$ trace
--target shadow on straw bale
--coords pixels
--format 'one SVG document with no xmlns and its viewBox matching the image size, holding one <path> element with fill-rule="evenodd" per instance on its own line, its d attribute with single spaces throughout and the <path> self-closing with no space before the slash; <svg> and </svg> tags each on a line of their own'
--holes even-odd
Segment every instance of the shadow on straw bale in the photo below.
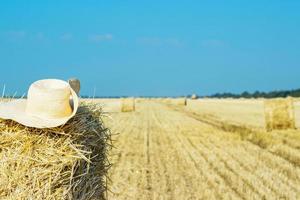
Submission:
<svg viewBox="0 0 300 200">
<path fill-rule="evenodd" d="M 107 151 L 111 146 L 110 131 L 104 127 L 101 117 L 103 113 L 97 104 L 89 104 L 83 103 L 80 107 L 77 114 L 66 124 L 57 128 L 39 129 L 26 127 L 10 120 L 0 120 L 0 199 L 102 199 L 106 199 L 106 177 L 107 171 L 110 165 L 107 158 Z"/>
</svg>

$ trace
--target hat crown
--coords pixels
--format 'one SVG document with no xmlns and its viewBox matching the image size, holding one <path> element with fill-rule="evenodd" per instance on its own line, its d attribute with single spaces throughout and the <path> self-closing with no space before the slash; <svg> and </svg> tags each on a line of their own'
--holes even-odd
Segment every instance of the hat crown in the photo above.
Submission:
<svg viewBox="0 0 300 200">
<path fill-rule="evenodd" d="M 61 118 L 66 117 L 71 115 L 72 109 L 70 104 L 70 100 L 71 92 L 70 87 L 68 83 L 64 81 L 56 79 L 43 79 L 45 80 L 40 80 L 33 83 L 30 87 L 28 91 L 27 99 L 26 112 L 31 115 L 40 117 L 51 118 Z"/>
</svg>

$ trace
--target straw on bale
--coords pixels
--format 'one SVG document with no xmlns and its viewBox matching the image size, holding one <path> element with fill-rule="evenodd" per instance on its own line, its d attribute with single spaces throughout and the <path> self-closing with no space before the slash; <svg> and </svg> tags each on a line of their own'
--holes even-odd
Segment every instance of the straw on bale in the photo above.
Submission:
<svg viewBox="0 0 300 200">
<path fill-rule="evenodd" d="M 121 104 L 121 112 L 130 112 L 135 111 L 135 99 L 133 98 L 125 98 L 120 101 L 122 101 Z"/>
<path fill-rule="evenodd" d="M 176 99 L 172 99 L 171 103 L 174 105 L 182 106 L 186 106 L 187 104 L 186 98 L 174 98 Z"/>
<path fill-rule="evenodd" d="M 106 199 L 106 175 L 109 165 L 107 158 L 107 152 L 110 145 L 110 131 L 104 127 L 101 119 L 102 113 L 98 105 L 85 103 L 80 106 L 77 114 L 66 124 L 57 128 L 39 129 L 26 127 L 10 120 L 0 120 L 0 199 L 95 199 Z"/>
<path fill-rule="evenodd" d="M 278 99 L 272 99 L 266 100 L 264 101 L 265 119 L 265 126 L 267 131 L 269 131 L 277 129 L 295 129 L 295 115 L 294 110 L 293 99 L 292 98 L 288 98 L 282 99 L 284 98 L 280 98 Z"/>
</svg>

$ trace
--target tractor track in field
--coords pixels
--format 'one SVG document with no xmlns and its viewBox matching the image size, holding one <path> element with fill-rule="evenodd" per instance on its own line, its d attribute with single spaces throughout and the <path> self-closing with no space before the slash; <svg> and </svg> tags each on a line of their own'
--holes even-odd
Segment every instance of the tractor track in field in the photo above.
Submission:
<svg viewBox="0 0 300 200">
<path fill-rule="evenodd" d="M 191 142 L 190 138 L 185 137 L 183 134 L 181 134 L 177 136 L 179 142 L 180 142 L 186 147 L 193 147 L 191 148 L 186 148 L 187 153 L 188 152 L 191 150 L 188 149 L 193 149 L 192 152 L 193 151 L 197 158 L 198 158 L 202 157 L 209 166 L 212 171 L 212 173 L 214 173 L 218 176 L 224 181 L 225 185 L 229 186 L 232 191 L 233 192 L 241 199 L 246 199 L 243 195 L 243 194 L 238 191 L 232 184 L 228 179 L 224 173 L 222 173 L 222 171 L 213 164 L 213 162 L 208 159 L 208 155 L 204 153 L 203 148 L 202 151 L 199 151 L 197 147 Z M 199 165 L 198 164 L 198 163 L 194 158 L 193 160 L 199 170 L 200 170 L 204 167 Z M 221 198 L 220 194 L 219 193 L 218 198 Z M 180 129 L 180 127 L 177 128 Z M 226 164 L 225 167 L 227 167 Z M 216 187 L 215 184 L 214 187 Z"/>
<path fill-rule="evenodd" d="M 114 113 L 113 117 L 121 124 L 110 124 L 114 131 L 121 132 L 116 138 L 116 148 L 112 154 L 113 165 L 111 170 L 109 187 L 112 192 L 108 195 L 110 199 L 181 199 L 283 199 L 300 199 L 300 171 L 297 165 L 294 165 L 275 152 L 271 152 L 267 149 L 236 137 L 236 134 L 207 122 L 196 119 L 195 116 L 182 112 L 178 109 L 174 110 L 168 106 L 155 102 L 147 101 L 137 103 L 137 111 L 130 113 Z M 298 152 L 294 150 L 283 156 L 293 156 L 297 158 Z M 298 144 L 290 143 L 296 146 Z M 285 153 L 281 148 L 281 152 Z"/>
<path fill-rule="evenodd" d="M 198 162 L 200 157 L 197 155 L 196 157 L 192 155 L 196 153 L 195 149 L 196 150 L 195 146 L 194 148 L 186 148 L 189 147 L 194 147 L 189 144 L 182 141 L 185 141 L 185 138 L 181 138 L 183 137 L 182 134 L 180 134 L 178 135 L 177 133 L 173 135 L 177 138 L 177 142 L 180 143 L 183 148 L 183 151 L 187 152 L 189 156 L 193 162 L 198 171 L 202 171 L 202 172 L 207 179 L 211 179 L 209 177 L 208 178 L 203 170 L 203 165 L 199 165 L 199 162 Z M 211 164 L 203 154 L 201 154 L 201 156 L 203 159 L 204 163 L 210 167 L 213 170 L 212 173 L 217 174 L 221 179 L 223 178 L 225 185 L 226 183 L 226 178 L 225 180 L 223 176 L 222 178 L 222 174 L 219 173 L 213 169 Z M 213 180 L 212 179 L 208 182 L 211 186 L 211 188 L 216 188 L 217 186 Z M 216 197 L 217 199 L 221 199 L 221 194 L 217 192 Z M 169 125 L 173 126 L 177 126 L 175 124 L 168 122 L 164 122 L 167 124 L 169 123 Z M 241 198 L 239 199 L 243 199 L 241 195 L 237 192 L 235 193 Z M 181 127 L 176 127 L 177 132 L 180 128 Z M 230 191 L 233 192 L 234 190 Z M 193 151 L 194 153 L 192 153 Z"/>
<path fill-rule="evenodd" d="M 168 194 L 168 199 L 172 200 L 173 198 L 174 200 L 174 194 L 172 188 L 172 183 L 170 180 L 170 175 L 169 170 L 166 165 L 164 158 L 160 157 L 159 156 L 156 160 L 156 164 L 158 165 L 161 164 L 161 171 L 163 172 L 164 176 L 163 180 L 165 181 L 165 190 Z M 164 149 L 160 148 L 163 147 L 165 145 L 170 145 L 170 140 L 167 139 L 169 138 L 163 137 L 154 137 L 153 144 L 156 144 L 158 149 L 159 147 L 161 152 Z M 163 132 L 161 125 L 161 121 L 159 119 L 156 112 L 152 112 L 153 116 L 153 127 L 155 124 L 157 131 L 154 132 L 154 134 L 157 134 L 157 132 Z"/>
<path fill-rule="evenodd" d="M 251 158 L 256 160 L 256 164 L 255 166 L 248 162 L 248 160 L 242 159 L 238 156 L 234 154 L 230 151 L 229 150 L 225 152 L 222 152 L 229 157 L 229 160 L 236 161 L 244 171 L 250 171 L 252 170 L 250 166 L 252 165 L 252 168 L 257 167 L 263 168 L 264 170 L 269 172 L 271 177 L 275 177 L 278 181 L 279 179 L 280 186 L 278 187 L 273 186 L 269 188 L 271 189 L 273 193 L 275 193 L 279 195 L 277 191 L 281 190 L 279 189 L 281 188 L 285 188 L 293 190 L 293 192 L 298 193 L 296 192 L 300 193 L 300 190 L 296 190 L 298 189 L 292 184 L 282 177 L 278 176 L 279 173 L 280 175 L 280 171 L 276 170 L 272 170 L 267 166 L 265 166 L 265 163 L 258 159 L 253 156 L 253 155 L 246 151 L 243 152 L 245 156 L 249 159 Z M 261 186 L 267 185 L 270 180 L 263 176 L 266 175 L 256 171 L 252 173 L 261 179 L 257 182 L 261 182 Z M 205 142 L 202 138 L 202 143 L 204 143 L 211 145 L 212 145 L 219 150 L 216 151 L 222 151 L 222 147 L 220 146 L 218 142 L 214 142 L 210 140 L 205 140 Z M 215 137 L 214 136 L 214 140 L 219 140 L 219 138 Z M 223 141 L 224 144 L 227 141 Z M 239 148 L 239 150 L 241 150 L 242 151 L 243 150 Z M 247 163 L 246 165 L 245 162 L 247 162 Z"/>
<path fill-rule="evenodd" d="M 266 149 L 275 156 L 279 156 L 294 165 L 300 168 L 300 149 L 299 144 L 295 144 L 289 137 L 284 138 L 279 135 L 271 135 L 266 132 L 260 128 L 251 127 L 244 125 L 234 124 L 230 122 L 225 122 L 217 119 L 211 118 L 213 117 L 208 118 L 204 115 L 190 111 L 186 110 L 181 107 L 177 107 L 173 105 L 165 105 L 170 109 L 184 114 L 196 120 L 212 126 L 220 130 L 230 133 L 235 133 L 239 135 L 243 140 L 246 140 L 259 147 L 259 148 Z M 281 148 L 278 149 L 274 148 L 267 148 L 271 145 L 271 141 L 269 145 L 269 140 L 277 140 L 278 143 L 281 143 Z M 292 151 L 296 152 L 293 155 L 284 153 L 284 151 Z M 262 138 L 256 137 L 264 135 L 266 137 L 260 137 Z M 292 144 L 292 146 L 286 145 L 288 144 Z"/>
<path fill-rule="evenodd" d="M 146 164 L 147 162 L 146 171 L 146 175 L 147 187 L 149 199 L 152 199 L 151 192 L 150 192 L 152 188 L 151 174 L 151 170 L 150 165 L 151 165 L 150 150 L 150 129 L 149 118 L 147 118 L 147 124 L 145 134 L 145 138 L 146 138 L 145 142 L 145 146 Z"/>
</svg>

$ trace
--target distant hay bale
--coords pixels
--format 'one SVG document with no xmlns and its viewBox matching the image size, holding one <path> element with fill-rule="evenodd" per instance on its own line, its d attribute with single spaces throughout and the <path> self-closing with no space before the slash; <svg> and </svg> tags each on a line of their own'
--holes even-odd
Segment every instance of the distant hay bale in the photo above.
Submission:
<svg viewBox="0 0 300 200">
<path fill-rule="evenodd" d="M 160 103 L 171 104 L 171 100 L 172 102 L 171 98 L 164 98 L 160 101 L 162 102 Z"/>
<path fill-rule="evenodd" d="M 187 101 L 186 98 L 175 98 L 171 100 L 171 104 L 179 106 L 186 106 L 187 105 Z"/>
<path fill-rule="evenodd" d="M 157 102 L 162 102 L 163 100 L 163 98 L 155 98 L 154 101 Z"/>
<path fill-rule="evenodd" d="M 123 100 L 122 98 L 121 107 L 121 112 L 130 112 L 135 111 L 135 99 L 133 98 L 124 98 Z"/>
<path fill-rule="evenodd" d="M 144 98 L 140 98 L 142 97 L 138 98 L 133 98 L 135 99 L 135 103 L 141 103 L 146 101 L 148 99 Z"/>
<path fill-rule="evenodd" d="M 278 99 L 274 99 L 266 100 L 264 101 L 265 119 L 265 126 L 267 131 L 269 131 L 279 129 L 295 129 L 295 115 L 294 110 L 293 99 L 291 98 L 282 98 Z"/>
<path fill-rule="evenodd" d="M 135 102 L 137 103 L 141 103 L 143 101 L 142 98 L 135 98 Z"/>
<path fill-rule="evenodd" d="M 0 120 L 0 199 L 106 199 L 106 175 L 109 165 L 107 158 L 107 154 L 110 138 L 109 130 L 104 127 L 101 119 L 102 113 L 98 106 L 94 104 L 81 104 L 77 114 L 66 124 L 57 128 L 39 129 L 26 127 L 10 120 Z"/>
<path fill-rule="evenodd" d="M 196 99 L 199 97 L 195 94 L 192 94 L 191 99 L 195 100 Z"/>
</svg>

